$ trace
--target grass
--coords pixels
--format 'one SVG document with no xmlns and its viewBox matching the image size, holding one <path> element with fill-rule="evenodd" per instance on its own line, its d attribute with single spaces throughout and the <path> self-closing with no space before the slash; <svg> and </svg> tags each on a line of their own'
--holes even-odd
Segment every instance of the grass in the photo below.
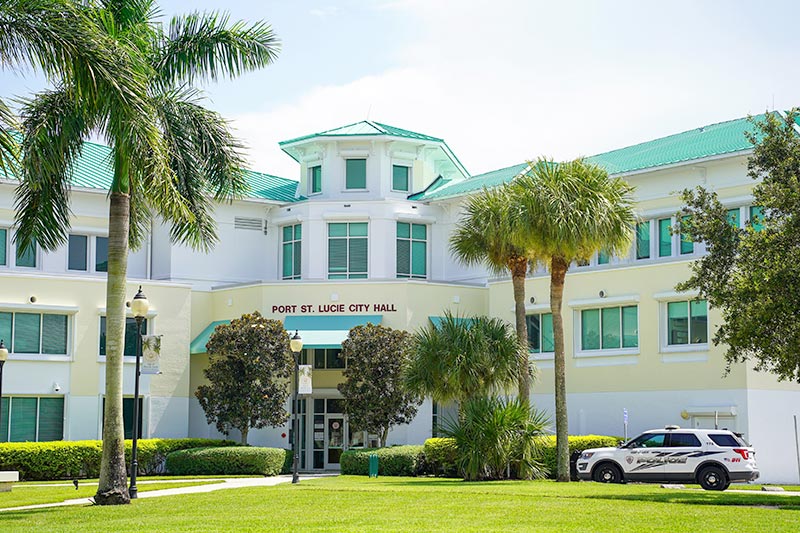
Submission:
<svg viewBox="0 0 800 533">
<path fill-rule="evenodd" d="M 71 483 L 67 486 L 52 484 L 43 485 L 36 482 L 14 484 L 12 492 L 0 493 L 0 508 L 5 509 L 14 507 L 50 503 L 56 503 L 73 499 L 93 497 L 97 490 L 97 484 L 85 483 L 81 482 L 77 490 Z M 180 487 L 211 484 L 216 481 L 187 481 L 183 482 L 175 481 L 166 481 L 162 483 L 136 483 L 139 493 L 149 491 Z"/>
<path fill-rule="evenodd" d="M 670 532 L 683 531 L 796 532 L 800 521 L 800 497 L 758 493 L 749 494 L 660 489 L 652 485 L 606 485 L 591 483 L 519 482 L 467 483 L 456 480 L 421 478 L 368 478 L 344 476 L 303 481 L 298 485 L 233 489 L 208 493 L 139 500 L 125 507 L 79 507 L 0 512 L 0 531 L 121 531 L 153 530 L 177 532 L 204 531 L 503 531 L 564 531 L 623 532 L 627 531 Z"/>
</svg>

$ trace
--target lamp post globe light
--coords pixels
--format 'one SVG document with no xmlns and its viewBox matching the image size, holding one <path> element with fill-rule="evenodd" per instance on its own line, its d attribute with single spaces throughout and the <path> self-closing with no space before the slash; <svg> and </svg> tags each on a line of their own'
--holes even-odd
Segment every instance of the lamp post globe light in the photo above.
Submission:
<svg viewBox="0 0 800 533">
<path fill-rule="evenodd" d="M 292 483 L 295 484 L 299 482 L 299 476 L 298 472 L 299 464 L 299 435 L 298 404 L 299 374 L 299 358 L 303 346 L 303 342 L 297 330 L 290 340 L 290 348 L 294 357 L 294 380 L 293 403 L 292 436 L 293 465 L 292 470 Z"/>
<path fill-rule="evenodd" d="M 2 421 L 2 389 L 3 371 L 3 367 L 9 355 L 9 352 L 4 343 L 4 339 L 0 339 L 0 428 L 3 428 Z M 4 439 L 0 439 L 1 442 Z"/>
<path fill-rule="evenodd" d="M 131 456 L 131 466 L 129 496 L 132 500 L 138 498 L 138 492 L 136 481 L 138 466 L 137 447 L 138 443 L 139 425 L 139 397 L 140 375 L 140 360 L 142 356 L 142 334 L 141 330 L 142 324 L 149 310 L 149 303 L 140 286 L 131 303 L 131 309 L 137 325 L 135 367 L 134 405 L 133 412 L 133 430 Z"/>
</svg>

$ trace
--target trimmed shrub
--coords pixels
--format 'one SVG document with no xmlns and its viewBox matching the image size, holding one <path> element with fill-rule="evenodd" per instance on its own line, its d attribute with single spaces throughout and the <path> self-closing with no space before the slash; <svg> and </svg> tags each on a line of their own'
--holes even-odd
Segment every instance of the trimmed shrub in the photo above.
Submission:
<svg viewBox="0 0 800 533">
<path fill-rule="evenodd" d="M 425 471 L 436 476 L 451 477 L 458 477 L 456 464 L 457 458 L 457 447 L 454 439 L 450 438 L 430 438 L 425 441 L 423 448 L 425 463 Z"/>
<path fill-rule="evenodd" d="M 374 453 L 378 455 L 379 469 L 379 475 L 390 476 L 415 476 L 421 473 L 421 468 L 424 463 L 423 446 L 419 445 L 405 445 L 383 448 L 371 448 L 356 450 L 350 450 L 343 452 L 340 459 L 341 473 L 348 475 L 369 475 L 369 456 Z"/>
<path fill-rule="evenodd" d="M 291 449 L 285 449 L 285 457 L 283 466 L 280 473 L 283 474 L 288 474 L 292 472 L 293 458 L 293 453 Z"/>
<path fill-rule="evenodd" d="M 270 476 L 278 475 L 284 467 L 287 455 L 285 449 L 242 446 L 231 446 L 229 447 L 206 447 L 175 451 L 167 456 L 166 464 L 167 472 L 176 475 L 227 475 L 248 474 Z"/>
<path fill-rule="evenodd" d="M 605 447 L 617 447 L 620 437 L 593 435 L 587 435 L 583 436 L 568 436 L 570 454 L 577 451 L 582 451 L 587 449 Z M 542 460 L 549 473 L 549 477 L 554 477 L 557 470 L 556 437 L 552 435 L 543 438 L 541 446 Z"/>
<path fill-rule="evenodd" d="M 102 452 L 102 441 L 96 440 L 86 441 L 65 441 L 6 443 L 0 444 L 0 470 L 19 470 L 21 480 L 51 480 L 99 477 Z M 201 446 L 232 446 L 235 442 L 211 439 L 140 439 L 138 443 L 139 475 L 148 475 L 164 473 L 164 466 L 167 454 L 173 451 Z M 130 464 L 131 441 L 126 441 L 126 464 Z"/>
</svg>

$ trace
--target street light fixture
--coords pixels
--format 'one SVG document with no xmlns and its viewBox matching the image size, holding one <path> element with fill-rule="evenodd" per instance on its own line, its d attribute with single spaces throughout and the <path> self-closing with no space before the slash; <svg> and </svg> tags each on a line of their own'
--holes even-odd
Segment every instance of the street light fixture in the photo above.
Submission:
<svg viewBox="0 0 800 533">
<path fill-rule="evenodd" d="M 293 353 L 294 359 L 294 382 L 293 405 L 292 440 L 293 459 L 292 476 L 292 483 L 295 484 L 299 482 L 299 476 L 298 472 L 299 464 L 299 428 L 298 411 L 299 367 L 299 357 L 303 347 L 303 342 L 297 330 L 290 340 L 290 348 Z"/>
<path fill-rule="evenodd" d="M 132 500 L 138 498 L 138 491 L 136 483 L 136 479 L 138 467 L 137 450 L 139 429 L 139 395 L 140 373 L 140 361 L 142 354 L 142 342 L 141 327 L 149 309 L 149 303 L 140 286 L 138 291 L 131 303 L 131 309 L 137 325 L 135 364 L 135 383 L 134 398 L 133 421 L 133 431 L 131 457 L 131 480 L 129 490 L 129 496 Z"/>
<path fill-rule="evenodd" d="M 9 355 L 9 352 L 4 343 L 4 339 L 0 339 L 0 428 L 2 428 L 2 389 L 3 371 L 3 367 Z"/>
</svg>

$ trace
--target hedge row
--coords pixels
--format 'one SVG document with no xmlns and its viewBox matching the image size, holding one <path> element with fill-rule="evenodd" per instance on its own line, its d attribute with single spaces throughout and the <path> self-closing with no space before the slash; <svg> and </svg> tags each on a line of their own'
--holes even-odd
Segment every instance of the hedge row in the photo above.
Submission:
<svg viewBox="0 0 800 533">
<path fill-rule="evenodd" d="M 5 443 L 0 444 L 0 470 L 19 470 L 21 480 L 50 480 L 99 477 L 102 452 L 102 441 L 93 440 L 89 441 L 68 441 Z M 202 447 L 236 446 L 236 442 L 214 439 L 142 439 L 138 441 L 138 475 L 150 475 L 163 473 L 167 454 L 182 449 Z M 131 441 L 125 441 L 126 464 L 130 464 Z"/>
<path fill-rule="evenodd" d="M 405 445 L 382 448 L 351 450 L 343 452 L 340 459 L 341 473 L 351 475 L 369 475 L 369 456 L 377 453 L 379 464 L 379 475 L 390 476 L 414 476 L 424 474 L 424 461 L 423 445 Z"/>
<path fill-rule="evenodd" d="M 239 446 L 229 447 L 205 447 L 182 450 L 171 453 L 167 456 L 166 467 L 168 473 L 175 475 L 255 475 L 273 476 L 280 474 L 284 469 L 287 462 L 287 456 L 292 456 L 290 451 L 287 455 L 287 450 L 275 448 Z"/>
<path fill-rule="evenodd" d="M 379 458 L 379 475 L 398 476 L 432 475 L 448 477 L 459 477 L 456 468 L 457 448 L 453 438 L 433 438 L 425 441 L 424 446 L 399 446 L 375 449 L 349 450 L 341 455 L 341 474 L 360 475 L 368 475 L 368 465 L 369 455 L 376 453 Z M 616 446 L 619 441 L 618 437 L 592 435 L 585 436 L 569 436 L 570 453 L 592 448 Z M 542 461 L 550 475 L 554 476 L 556 472 L 556 436 L 542 437 L 541 443 Z"/>
</svg>

